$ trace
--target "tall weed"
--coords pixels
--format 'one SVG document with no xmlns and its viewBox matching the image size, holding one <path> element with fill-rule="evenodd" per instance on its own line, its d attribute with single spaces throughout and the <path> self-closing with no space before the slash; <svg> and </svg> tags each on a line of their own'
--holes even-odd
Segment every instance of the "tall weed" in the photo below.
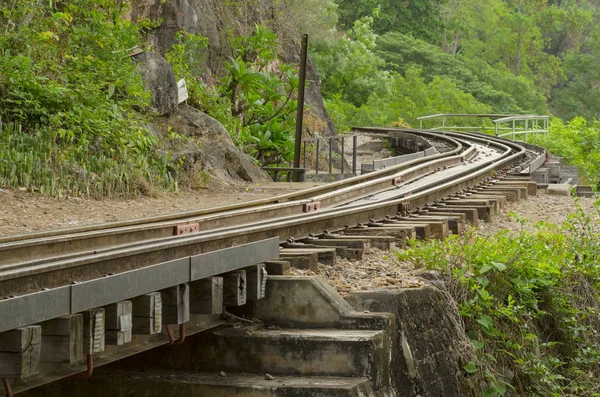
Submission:
<svg viewBox="0 0 600 397">
<path fill-rule="evenodd" d="M 444 241 L 416 242 L 409 250 L 397 253 L 401 259 L 411 261 L 418 266 L 438 271 L 445 277 L 447 287 L 459 305 L 469 335 L 480 359 L 465 366 L 466 373 L 480 372 L 488 378 L 490 387 L 482 393 L 489 396 L 510 394 L 536 396 L 599 396 L 600 390 L 597 380 L 600 373 L 600 299 L 600 229 L 598 223 L 598 213 L 592 217 L 579 208 L 562 227 L 540 222 L 534 228 L 526 227 L 528 221 L 515 214 L 511 215 L 524 226 L 518 234 L 505 231 L 489 236 L 480 236 L 472 230 L 462 235 L 452 236 Z"/>
</svg>

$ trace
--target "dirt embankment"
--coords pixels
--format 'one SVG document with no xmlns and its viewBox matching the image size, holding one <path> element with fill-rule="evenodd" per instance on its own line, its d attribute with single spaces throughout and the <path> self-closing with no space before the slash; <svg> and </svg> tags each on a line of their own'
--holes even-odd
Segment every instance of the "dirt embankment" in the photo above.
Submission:
<svg viewBox="0 0 600 397">
<path fill-rule="evenodd" d="M 162 214 L 228 205 L 271 197 L 315 186 L 317 183 L 306 183 L 299 185 L 284 183 L 265 183 L 263 184 L 249 184 L 244 187 L 233 187 L 226 189 L 205 189 L 197 191 L 188 191 L 177 193 L 159 193 L 157 198 L 142 196 L 132 199 L 107 199 L 99 200 L 71 197 L 61 199 L 10 189 L 0 189 L 0 235 L 20 234 L 44 230 L 69 228 L 84 225 L 147 217 Z"/>
</svg>

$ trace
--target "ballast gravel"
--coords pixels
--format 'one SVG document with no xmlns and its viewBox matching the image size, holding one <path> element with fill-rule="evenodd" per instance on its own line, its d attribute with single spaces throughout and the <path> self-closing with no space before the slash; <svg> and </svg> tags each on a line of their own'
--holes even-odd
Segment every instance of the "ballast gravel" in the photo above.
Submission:
<svg viewBox="0 0 600 397">
<path fill-rule="evenodd" d="M 361 290 L 417 288 L 425 286 L 428 282 L 418 276 L 420 269 L 416 269 L 412 263 L 400 261 L 393 252 L 371 248 L 368 253 L 364 255 L 362 260 L 350 260 L 339 258 L 334 266 L 320 264 L 318 274 L 322 276 L 342 295 Z M 539 221 L 552 223 L 561 226 L 569 216 L 577 210 L 577 205 L 581 206 L 586 215 L 600 223 L 599 213 L 594 206 L 595 199 L 589 198 L 578 198 L 555 196 L 548 195 L 545 190 L 539 190 L 537 196 L 531 196 L 526 200 L 510 203 L 495 216 L 491 222 L 480 222 L 475 232 L 482 235 L 490 235 L 506 230 L 518 233 L 523 226 L 512 216 L 508 216 L 511 212 L 517 214 L 522 219 L 527 219 L 524 228 L 534 228 Z M 292 273 L 299 275 L 307 275 L 315 273 L 293 268 Z"/>
</svg>

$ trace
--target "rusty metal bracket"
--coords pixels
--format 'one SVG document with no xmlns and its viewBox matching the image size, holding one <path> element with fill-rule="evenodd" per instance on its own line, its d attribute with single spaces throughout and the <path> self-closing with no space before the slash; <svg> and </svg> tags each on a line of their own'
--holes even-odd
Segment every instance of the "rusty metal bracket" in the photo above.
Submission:
<svg viewBox="0 0 600 397">
<path fill-rule="evenodd" d="M 4 378 L 2 380 L 6 394 L 6 397 L 13 397 L 14 395 L 13 393 L 8 379 Z"/>
<path fill-rule="evenodd" d="M 198 233 L 200 230 L 199 223 L 190 223 L 186 224 L 182 224 L 175 226 L 174 233 L 176 235 L 181 235 L 194 233 Z"/>
<path fill-rule="evenodd" d="M 320 202 L 316 201 L 317 202 L 305 203 L 303 207 L 303 212 L 305 213 L 309 213 L 318 211 L 320 208 Z"/>
<path fill-rule="evenodd" d="M 82 373 L 75 374 L 67 378 L 69 380 L 87 379 L 91 377 L 93 373 L 94 368 L 93 355 L 88 353 L 87 358 L 87 370 L 84 372 L 80 372 Z"/>
<path fill-rule="evenodd" d="M 178 345 L 182 344 L 185 340 L 186 335 L 185 328 L 185 323 L 179 325 L 179 337 L 176 341 L 171 330 L 167 324 L 165 324 L 166 331 L 169 338 L 170 344 L 171 345 Z"/>
</svg>

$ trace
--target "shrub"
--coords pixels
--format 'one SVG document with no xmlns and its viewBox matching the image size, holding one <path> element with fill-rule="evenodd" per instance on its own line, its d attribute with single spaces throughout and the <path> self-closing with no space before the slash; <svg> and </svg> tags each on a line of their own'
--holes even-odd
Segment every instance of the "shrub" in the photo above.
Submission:
<svg viewBox="0 0 600 397">
<path fill-rule="evenodd" d="M 15 7 L 0 6 L 0 14 L 6 21 L 6 34 L 0 37 L 0 116 L 2 122 L 0 176 L 4 184 L 34 188 L 53 194 L 87 194 L 95 196 L 135 193 L 137 181 L 141 178 L 166 188 L 176 188 L 176 171 L 169 163 L 168 156 L 157 154 L 157 140 L 145 127 L 145 119 L 141 112 L 149 105 L 150 95 L 145 89 L 140 75 L 128 52 L 141 43 L 138 27 L 120 18 L 124 3 L 118 1 L 73 0 L 68 2 L 44 2 L 36 5 L 29 2 L 13 2 Z"/>
<path fill-rule="evenodd" d="M 471 231 L 462 236 L 454 235 L 444 241 L 436 240 L 418 243 L 398 256 L 417 265 L 438 271 L 445 277 L 447 287 L 459 305 L 469 335 L 478 353 L 479 361 L 470 363 L 464 368 L 467 373 L 480 372 L 487 376 L 490 386 L 483 395 L 504 395 L 508 388 L 520 395 L 541 396 L 599 396 L 597 379 L 600 374 L 600 356 L 598 327 L 600 323 L 600 269 L 597 264 L 600 259 L 600 230 L 596 221 L 588 216 L 580 209 L 561 227 L 539 222 L 532 230 L 525 227 L 527 221 L 514 214 L 512 216 L 523 225 L 521 232 L 515 235 L 506 231 L 490 236 L 480 236 Z M 600 210 L 600 201 L 595 207 Z"/>
</svg>

